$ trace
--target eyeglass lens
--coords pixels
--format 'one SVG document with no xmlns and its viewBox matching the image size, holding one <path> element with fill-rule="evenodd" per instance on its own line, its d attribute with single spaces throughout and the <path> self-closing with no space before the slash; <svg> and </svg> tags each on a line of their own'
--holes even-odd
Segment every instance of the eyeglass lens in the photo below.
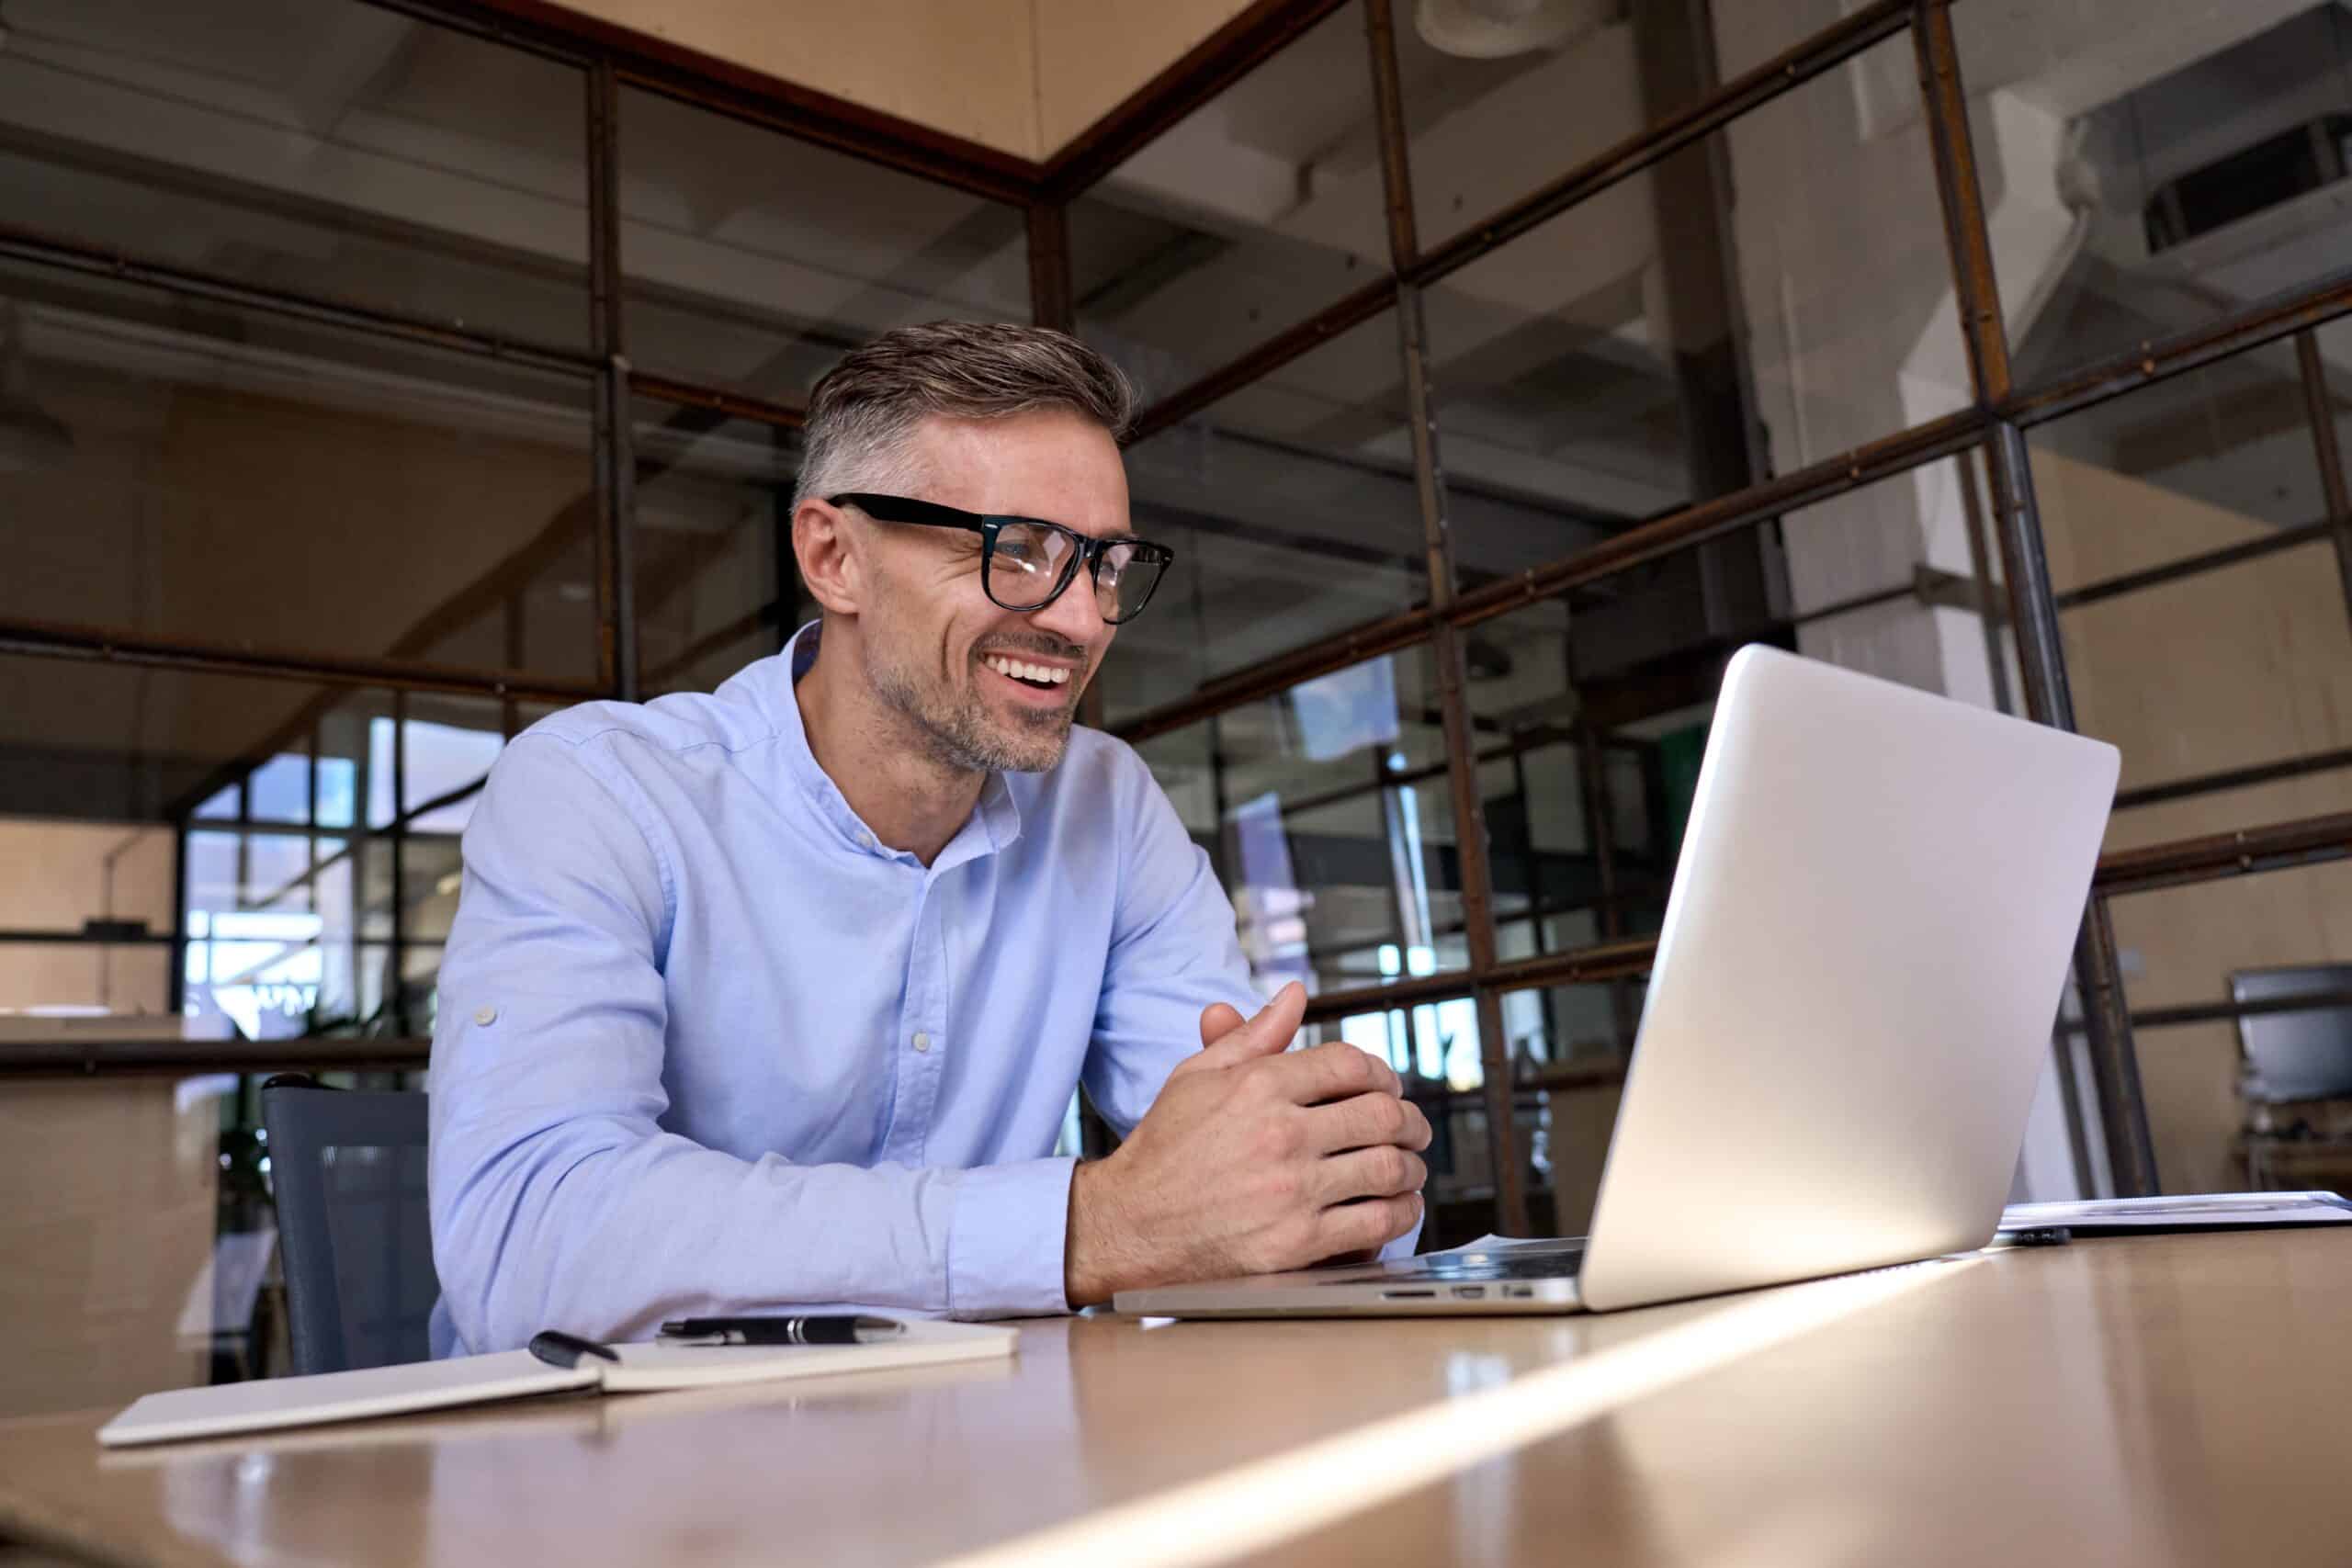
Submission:
<svg viewBox="0 0 2352 1568">
<path fill-rule="evenodd" d="M 1069 536 L 1054 529 L 1013 522 L 1001 526 L 989 561 L 987 588 L 992 600 L 1014 611 L 1038 608 L 1054 597 L 1078 547 Z M 1136 615 L 1149 597 L 1160 573 L 1159 562 L 1137 559 L 1133 543 L 1114 543 L 1103 553 L 1096 578 L 1097 607 L 1106 621 L 1115 624 Z"/>
</svg>

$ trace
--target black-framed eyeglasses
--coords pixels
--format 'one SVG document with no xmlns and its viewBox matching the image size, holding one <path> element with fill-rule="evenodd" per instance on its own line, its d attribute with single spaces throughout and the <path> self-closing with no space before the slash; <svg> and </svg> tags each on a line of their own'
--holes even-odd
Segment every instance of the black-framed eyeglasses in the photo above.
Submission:
<svg viewBox="0 0 2352 1568">
<path fill-rule="evenodd" d="M 982 514 L 910 498 L 851 491 L 826 498 L 836 507 L 854 506 L 876 521 L 952 528 L 978 534 L 983 539 L 982 584 L 989 600 L 1010 612 L 1030 612 L 1050 605 L 1070 584 L 1082 562 L 1090 571 L 1101 616 L 1108 624 L 1118 626 L 1142 613 L 1175 553 L 1168 547 L 1125 536 L 1096 538 L 1048 521 L 1011 515 Z"/>
</svg>

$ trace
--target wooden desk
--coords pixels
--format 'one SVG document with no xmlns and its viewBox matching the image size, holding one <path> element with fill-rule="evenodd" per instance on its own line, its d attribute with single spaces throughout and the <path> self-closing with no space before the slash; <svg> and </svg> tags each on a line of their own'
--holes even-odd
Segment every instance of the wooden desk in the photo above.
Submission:
<svg viewBox="0 0 2352 1568">
<path fill-rule="evenodd" d="M 1140 1325 L 1111 1317 L 1028 1325 L 1018 1362 L 713 1392 L 552 1403 L 103 1457 L 91 1438 L 105 1412 L 0 1424 L 0 1535 L 130 1563 L 918 1563 L 967 1553 L 1032 1562 L 1060 1547 L 1101 1563 L 1183 1562 L 1190 1528 L 1141 1525 L 1180 1487 L 1178 1520 L 1206 1525 L 1236 1475 L 1308 1484 L 1302 1456 L 1360 1441 L 1367 1423 L 1483 1414 L 1519 1391 L 1588 1393 L 1643 1346 L 1674 1345 L 1790 1294 L 1764 1293 L 1589 1319 Z M 1582 1422 L 1532 1434 L 1475 1464 L 1399 1438 L 1351 1472 L 1388 1493 L 1257 1550 L 1247 1560 L 1287 1563 L 1602 1562 L 1616 1563 L 2337 1562 L 2352 1551 L 2351 1235 L 2275 1232 L 2084 1243 L 1933 1267 L 1899 1295 L 1623 1398 Z"/>
</svg>

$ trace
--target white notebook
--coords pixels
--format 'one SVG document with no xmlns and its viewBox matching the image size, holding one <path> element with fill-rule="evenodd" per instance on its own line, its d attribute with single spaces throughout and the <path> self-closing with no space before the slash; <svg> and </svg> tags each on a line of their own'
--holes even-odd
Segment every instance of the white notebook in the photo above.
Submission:
<svg viewBox="0 0 2352 1568">
<path fill-rule="evenodd" d="M 101 1445 L 119 1447 L 330 1423 L 588 1389 L 607 1393 L 654 1392 L 1007 1357 L 1013 1354 L 1017 1333 L 1013 1328 L 908 1319 L 903 1335 L 886 1342 L 850 1346 L 719 1347 L 653 1343 L 612 1345 L 616 1362 L 584 1356 L 573 1368 L 552 1365 L 524 1350 L 356 1371 L 169 1391 L 141 1397 L 97 1432 Z"/>
</svg>

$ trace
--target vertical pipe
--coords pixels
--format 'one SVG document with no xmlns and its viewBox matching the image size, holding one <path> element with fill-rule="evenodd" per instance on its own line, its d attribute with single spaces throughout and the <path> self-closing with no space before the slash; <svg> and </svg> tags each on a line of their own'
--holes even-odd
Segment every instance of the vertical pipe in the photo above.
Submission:
<svg viewBox="0 0 2352 1568">
<path fill-rule="evenodd" d="M 1032 319 L 1035 325 L 1069 333 L 1076 332 L 1067 206 L 1052 198 L 1039 198 L 1025 209 Z M 1091 679 L 1080 696 L 1077 722 L 1093 728 L 1102 728 L 1104 721 L 1100 682 Z"/>
<path fill-rule="evenodd" d="M 171 968 L 167 982 L 168 1007 L 175 1018 L 184 1014 L 186 1006 L 186 979 L 189 937 L 187 916 L 188 886 L 188 840 L 191 824 L 189 816 L 183 815 L 175 820 L 173 880 L 174 884 L 173 939 Z"/>
<path fill-rule="evenodd" d="M 1464 923 L 1473 976 L 1490 973 L 1497 963 L 1489 852 L 1477 783 L 1460 632 L 1444 615 L 1456 595 L 1455 572 L 1430 391 L 1422 302 L 1419 290 L 1400 276 L 1396 279 L 1396 314 L 1417 492 L 1423 530 L 1430 602 L 1438 616 L 1431 637 L 1452 791 Z M 1392 267 L 1400 274 L 1416 261 L 1419 254 L 1390 0 L 1365 0 L 1367 39 L 1374 89 Z M 1517 1138 L 1510 1043 L 1504 1035 L 1498 990 L 1481 980 L 1474 986 L 1498 1231 L 1521 1235 L 1529 1227 L 1523 1157 Z"/>
<path fill-rule="evenodd" d="M 1978 407 L 1989 409 L 2009 396 L 2012 367 L 1947 0 L 1917 0 L 1913 32 L 1955 292 Z M 1989 456 L 1996 514 L 2029 716 L 2035 721 L 2072 731 L 2076 728 L 2027 446 L 2021 430 L 2007 419 L 1995 422 Z M 2160 1190 L 2107 901 L 2093 894 L 2075 943 L 2075 972 L 2084 1010 L 2091 1070 L 2112 1178 L 2119 1196 L 2151 1195 Z"/>
<path fill-rule="evenodd" d="M 1972 454 L 1964 451 L 1951 458 L 1962 505 L 1962 514 L 1976 602 L 1976 610 L 1985 644 L 1989 680 L 1996 706 L 2004 714 L 2015 713 L 2015 701 L 2008 677 L 2008 665 L 2001 630 L 2002 618 L 1992 576 L 1991 553 L 1986 540 L 1983 497 L 1977 484 Z"/>
<path fill-rule="evenodd" d="M 2004 319 L 1973 152 L 1948 0 L 1917 0 L 1912 31 L 1950 259 L 1973 381 L 1981 407 L 2006 400 L 2011 389 L 2011 368 Z"/>
<path fill-rule="evenodd" d="M 1589 842 L 1593 850 L 1599 879 L 1600 924 L 1603 940 L 1615 941 L 1625 935 L 1623 902 L 1617 868 L 1613 798 L 1600 730 L 1589 722 L 1580 719 L 1576 731 Z M 1632 1050 L 1636 1024 L 1628 981 L 1621 977 L 1608 980 L 1611 1016 L 1613 1048 L 1623 1056 Z"/>
<path fill-rule="evenodd" d="M 779 653 L 798 628 L 800 582 L 793 540 L 792 485 L 786 484 L 775 491 L 771 506 L 774 533 L 774 593 L 777 609 L 776 643 Z M 797 439 L 796 434 L 777 426 L 769 426 L 770 446 L 781 453 L 790 451 Z"/>
<path fill-rule="evenodd" d="M 2075 970 L 2083 1008 L 2090 1067 L 2116 1195 L 2152 1196 L 2160 1189 L 2107 900 L 2094 894 L 2076 942 Z M 1992 457 L 1996 525 L 2012 571 L 2009 592 L 2029 714 L 2035 721 L 2071 731 L 2075 728 L 2057 608 L 2050 587 L 2028 450 L 2022 431 L 2007 421 L 1996 422 Z"/>
<path fill-rule="evenodd" d="M 2307 329 L 2296 334 L 2297 354 L 2310 425 L 2322 478 L 2323 494 L 2348 615 L 2352 614 L 2352 485 L 2347 484 L 2345 461 L 2335 428 L 2324 366 L 2314 332 Z"/>
<path fill-rule="evenodd" d="M 503 600 L 503 660 L 509 671 L 520 671 L 525 668 L 526 653 L 526 600 L 519 587 Z M 501 735 L 511 741 L 519 731 L 519 703 L 510 694 L 501 694 Z"/>
<path fill-rule="evenodd" d="M 393 722 L 391 819 L 388 825 L 390 839 L 390 955 L 387 976 L 391 1004 L 391 1019 L 397 1035 L 404 1039 L 413 1032 L 405 983 L 406 942 L 405 854 L 407 805 L 408 694 L 402 689 L 392 693 Z"/>
<path fill-rule="evenodd" d="M 599 671 L 599 682 L 621 700 L 635 701 L 639 691 L 635 593 L 633 458 L 630 426 L 629 365 L 625 354 L 623 288 L 619 244 L 617 85 L 610 62 L 599 60 L 586 73 L 588 142 L 592 352 L 597 361 L 594 411 Z"/>
<path fill-rule="evenodd" d="M 1032 315 L 1034 324 L 1071 333 L 1076 328 L 1067 207 L 1057 201 L 1040 198 L 1025 209 Z"/>
</svg>

